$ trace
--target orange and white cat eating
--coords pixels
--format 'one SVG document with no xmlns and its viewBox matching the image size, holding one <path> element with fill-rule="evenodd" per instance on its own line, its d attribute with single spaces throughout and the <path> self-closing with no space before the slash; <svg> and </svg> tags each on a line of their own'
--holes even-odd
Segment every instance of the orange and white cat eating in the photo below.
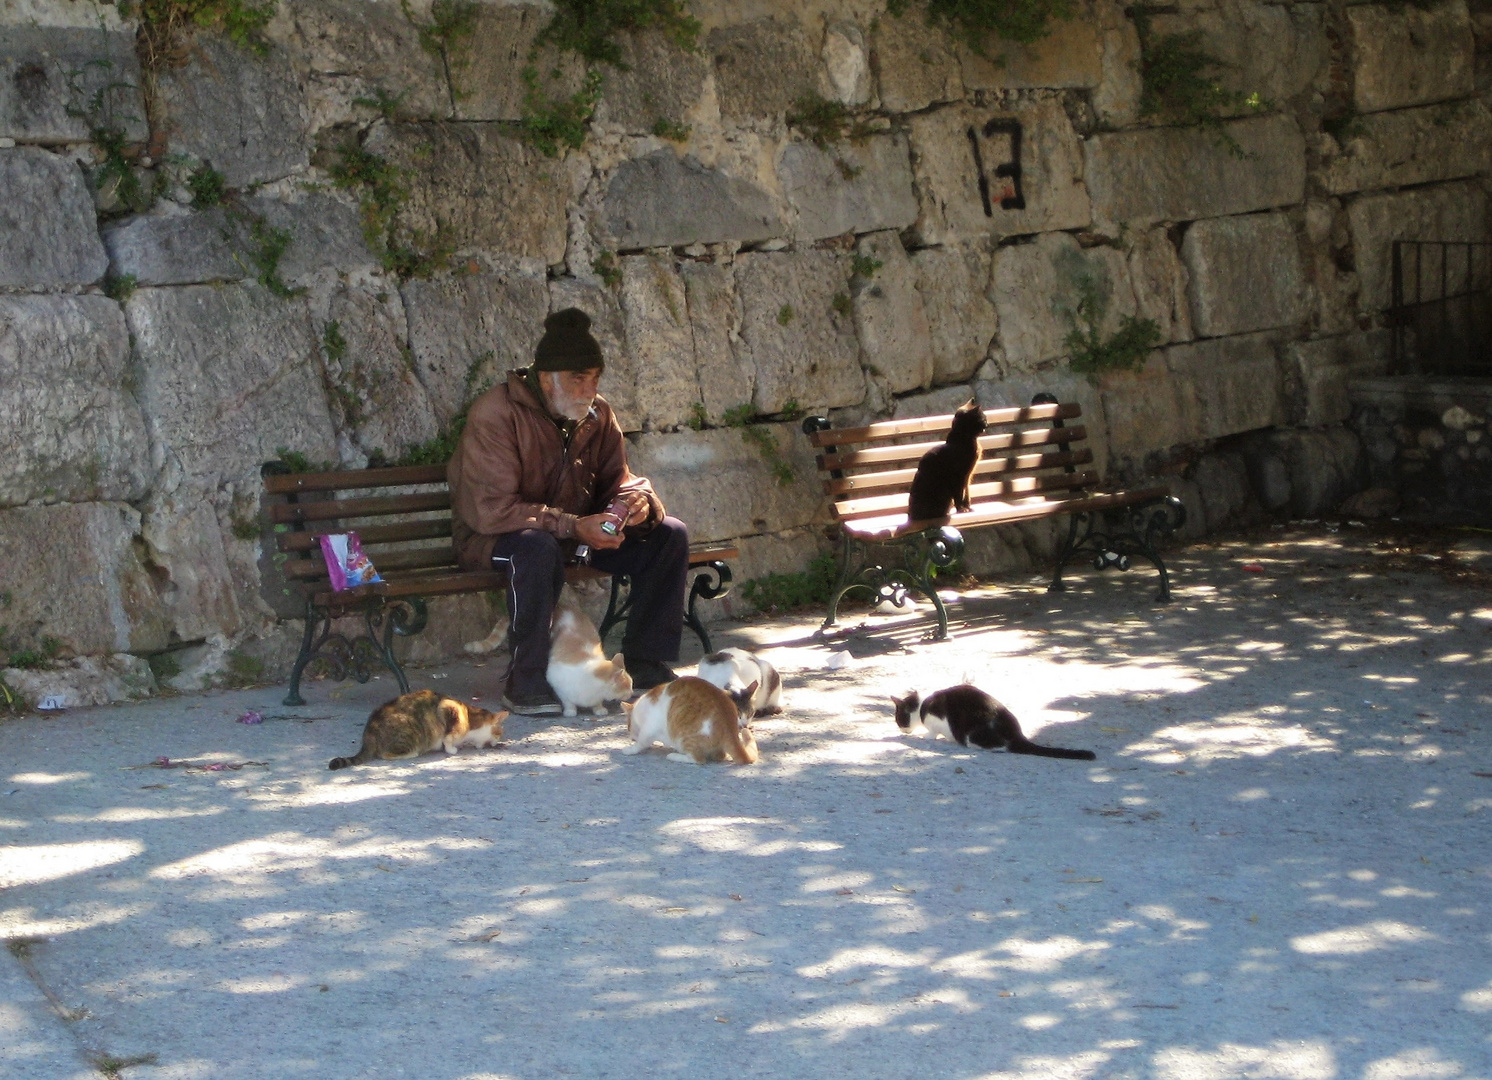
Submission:
<svg viewBox="0 0 1492 1080">
<path fill-rule="evenodd" d="M 636 701 L 622 703 L 628 718 L 628 734 L 634 741 L 622 751 L 633 756 L 660 742 L 671 750 L 668 759 L 703 764 L 720 761 L 754 765 L 760 756 L 748 724 L 755 711 L 753 703 L 756 682 L 731 694 L 698 677 L 685 676 L 653 688 Z"/>
</svg>

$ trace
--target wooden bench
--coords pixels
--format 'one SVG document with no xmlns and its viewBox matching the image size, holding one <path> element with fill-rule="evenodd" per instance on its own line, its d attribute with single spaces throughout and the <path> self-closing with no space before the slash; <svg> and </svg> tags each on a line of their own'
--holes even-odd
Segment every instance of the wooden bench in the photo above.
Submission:
<svg viewBox="0 0 1492 1080">
<path fill-rule="evenodd" d="M 970 488 L 972 510 L 929 521 L 907 520 L 908 490 L 922 455 L 942 442 L 951 425 L 952 414 L 876 423 L 865 427 L 833 430 L 825 417 L 808 417 L 802 427 L 820 453 L 817 458 L 835 519 L 842 525 L 843 549 L 839 575 L 821 631 L 835 624 L 838 606 L 845 593 L 860 588 L 898 603 L 909 589 L 925 595 L 935 606 L 938 624 L 935 640 L 947 638 L 947 612 L 933 582 L 938 570 L 951 566 L 962 554 L 964 530 L 1070 515 L 1068 534 L 1058 554 L 1050 590 L 1063 590 L 1062 569 L 1081 553 L 1091 554 L 1094 567 L 1129 569 L 1131 556 L 1143 556 L 1160 570 L 1160 602 L 1170 600 L 1169 576 L 1155 543 L 1185 523 L 1185 509 L 1163 484 L 1125 491 L 1100 491 L 1091 449 L 1083 445 L 1088 433 L 1080 422 L 1081 408 L 1040 393 L 1029 407 L 986 410 L 987 431 L 980 439 L 982 454 Z M 901 563 L 889 567 L 869 559 L 870 549 L 897 548 Z"/>
<path fill-rule="evenodd" d="M 316 473 L 294 473 L 277 461 L 262 468 L 267 532 L 259 560 L 266 598 L 281 616 L 305 618 L 303 642 L 292 671 L 286 705 L 305 704 L 298 687 L 306 667 L 314 658 L 326 660 L 335 679 L 369 680 L 371 663 L 381 663 L 394 673 L 402 692 L 408 692 L 409 683 L 392 650 L 393 637 L 418 635 L 428 623 L 428 598 L 505 589 L 508 575 L 500 572 L 465 572 L 457 566 L 451 539 L 450 497 L 444 464 Z M 698 601 L 726 596 L 733 576 L 727 561 L 740 554 L 734 546 L 717 545 L 692 548 L 689 563 L 694 576 L 684 617 L 707 653 L 714 650 L 695 609 Z M 333 592 L 317 536 L 355 530 L 383 582 Z M 626 620 L 631 599 L 626 575 L 612 577 L 609 606 L 599 629 L 603 642 L 611 629 Z M 366 631 L 353 638 L 331 631 L 334 619 L 360 615 Z M 567 580 L 603 579 L 608 575 L 585 564 L 566 568 Z"/>
</svg>

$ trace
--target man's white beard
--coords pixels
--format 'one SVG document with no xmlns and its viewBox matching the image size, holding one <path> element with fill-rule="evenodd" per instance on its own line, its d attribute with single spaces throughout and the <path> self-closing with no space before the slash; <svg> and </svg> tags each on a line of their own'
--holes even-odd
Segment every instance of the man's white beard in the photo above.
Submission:
<svg viewBox="0 0 1492 1080">
<path fill-rule="evenodd" d="M 552 375 L 546 379 L 544 388 L 552 409 L 559 414 L 577 422 L 584 420 L 590 413 L 594 399 L 569 396 L 564 390 L 559 377 Z"/>
</svg>

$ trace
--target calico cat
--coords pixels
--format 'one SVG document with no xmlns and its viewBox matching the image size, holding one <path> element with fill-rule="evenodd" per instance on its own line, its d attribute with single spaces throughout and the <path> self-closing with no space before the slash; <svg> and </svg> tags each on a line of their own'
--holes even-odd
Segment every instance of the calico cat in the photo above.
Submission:
<svg viewBox="0 0 1492 1080">
<path fill-rule="evenodd" d="M 633 692 L 632 678 L 625 668 L 623 654 L 619 653 L 610 660 L 606 658 L 595 626 L 579 605 L 562 593 L 551 624 L 551 646 L 546 678 L 551 688 L 562 704 L 564 716 L 571 717 L 577 715 L 577 706 L 592 709 L 598 715 L 608 715 L 607 700 L 625 700 Z"/>
<path fill-rule="evenodd" d="M 919 695 L 915 692 L 901 699 L 893 698 L 896 722 L 903 732 L 910 731 L 918 721 L 934 736 L 940 735 L 966 747 L 970 742 L 983 749 L 1007 748 L 1008 752 L 1066 759 L 1096 760 L 1092 751 L 1064 749 L 1037 745 L 1023 735 L 1016 717 L 996 699 L 975 687 L 965 684 L 937 691 L 919 703 Z"/>
<path fill-rule="evenodd" d="M 987 424 L 984 413 L 974 398 L 957 409 L 944 444 L 929 451 L 920 460 L 909 491 L 908 521 L 923 521 L 949 516 L 950 508 L 962 511 L 971 510 L 969 486 L 980 456 L 978 438 L 986 430 Z"/>
<path fill-rule="evenodd" d="M 462 745 L 487 747 L 500 745 L 503 721 L 508 715 L 507 711 L 492 712 L 440 695 L 431 689 L 405 694 L 378 707 L 366 723 L 360 748 L 354 756 L 332 758 L 327 768 L 336 770 L 378 759 L 405 759 L 443 748 L 447 754 L 455 754 Z"/>
<path fill-rule="evenodd" d="M 781 677 L 772 665 L 749 651 L 738 648 L 728 648 L 705 656 L 699 661 L 697 673 L 700 678 L 731 693 L 741 690 L 751 681 L 757 688 L 752 702 L 754 717 L 781 713 Z"/>
<path fill-rule="evenodd" d="M 753 709 L 752 703 L 757 687 L 754 683 L 732 694 L 694 676 L 684 676 L 651 689 L 635 702 L 622 703 L 628 715 L 628 732 L 635 742 L 622 751 L 628 755 L 637 754 L 659 742 L 672 749 L 668 760 L 691 761 L 701 765 L 720 760 L 752 765 L 758 761 L 757 745 L 748 725 Z"/>
</svg>

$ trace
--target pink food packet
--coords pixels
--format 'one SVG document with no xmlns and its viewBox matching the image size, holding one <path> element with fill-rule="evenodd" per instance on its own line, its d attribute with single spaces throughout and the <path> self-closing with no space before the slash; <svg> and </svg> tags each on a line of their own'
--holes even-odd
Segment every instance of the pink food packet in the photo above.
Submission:
<svg viewBox="0 0 1492 1080">
<path fill-rule="evenodd" d="M 382 581 L 371 561 L 362 551 L 360 541 L 356 532 L 349 532 L 344 534 L 321 534 L 318 539 L 327 565 L 329 578 L 334 591 L 341 591 L 345 589 Z"/>
</svg>

